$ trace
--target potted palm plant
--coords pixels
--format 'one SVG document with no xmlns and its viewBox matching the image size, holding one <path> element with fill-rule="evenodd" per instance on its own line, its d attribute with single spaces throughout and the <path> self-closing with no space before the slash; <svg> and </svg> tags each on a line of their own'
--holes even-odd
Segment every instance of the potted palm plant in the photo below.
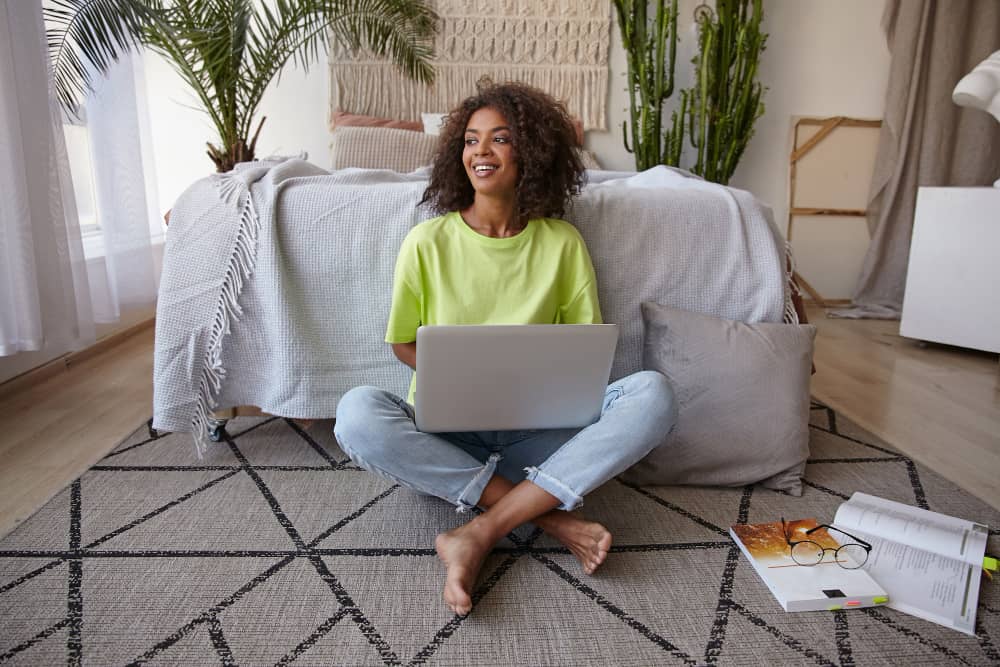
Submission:
<svg viewBox="0 0 1000 667">
<path fill-rule="evenodd" d="M 255 113 L 268 86 L 291 58 L 304 68 L 315 62 L 331 38 L 349 49 L 366 49 L 378 56 L 391 58 L 408 76 L 425 83 L 433 81 L 432 46 L 438 16 L 421 0 L 47 0 L 44 8 L 49 52 L 57 96 L 64 109 L 75 116 L 81 99 L 90 89 L 90 70 L 104 74 L 121 53 L 133 48 L 148 48 L 165 58 L 193 91 L 218 132 L 217 143 L 207 142 L 207 152 L 219 172 L 230 171 L 235 163 L 254 159 L 255 145 L 265 119 L 261 117 L 251 135 Z"/>
</svg>

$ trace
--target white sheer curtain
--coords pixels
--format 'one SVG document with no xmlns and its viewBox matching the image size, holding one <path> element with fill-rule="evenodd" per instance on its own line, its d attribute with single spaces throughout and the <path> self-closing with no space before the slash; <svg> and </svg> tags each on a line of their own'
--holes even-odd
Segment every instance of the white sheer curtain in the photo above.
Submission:
<svg viewBox="0 0 1000 667">
<path fill-rule="evenodd" d="M 0 0 L 0 247 L 0 358 L 39 349 L 43 353 L 24 358 L 38 363 L 89 344 L 96 340 L 96 323 L 116 323 L 126 314 L 152 312 L 158 287 L 158 268 L 151 239 L 162 238 L 162 224 L 158 208 L 141 56 L 129 53 L 113 66 L 107 77 L 93 75 L 95 90 L 86 100 L 86 123 L 89 135 L 99 231 L 82 239 L 60 112 L 51 88 L 41 3 L 30 0 Z"/>
<path fill-rule="evenodd" d="M 151 236 L 162 234 L 158 209 L 148 116 L 141 55 L 128 53 L 112 66 L 107 77 L 93 74 L 94 92 L 87 98 L 86 105 L 98 218 L 103 249 L 103 261 L 90 261 L 88 266 L 96 322 L 117 322 L 125 311 L 150 306 L 155 303 L 158 281 L 152 249 Z"/>
<path fill-rule="evenodd" d="M 0 357 L 20 352 L 46 349 L 62 351 L 80 348 L 95 340 L 95 331 L 79 226 L 59 112 L 51 91 L 40 2 L 0 0 Z"/>
</svg>

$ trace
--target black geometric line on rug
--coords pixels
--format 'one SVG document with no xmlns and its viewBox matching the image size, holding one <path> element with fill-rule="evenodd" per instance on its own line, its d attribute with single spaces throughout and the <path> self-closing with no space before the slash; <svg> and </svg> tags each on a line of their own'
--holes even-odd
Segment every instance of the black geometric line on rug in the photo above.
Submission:
<svg viewBox="0 0 1000 667">
<path fill-rule="evenodd" d="M 220 660 L 220 664 L 224 667 L 231 667 L 236 665 L 232 651 L 225 637 L 221 624 L 218 619 L 218 615 L 213 615 L 208 622 L 208 629 L 210 638 L 213 646 Z"/>
<path fill-rule="evenodd" d="M 56 558 L 0 588 L 0 593 L 4 593 L 63 563 L 68 563 L 67 618 L 39 633 L 35 637 L 8 651 L 3 659 L 21 652 L 42 640 L 63 625 L 69 626 L 67 651 L 69 664 L 79 664 L 82 660 L 82 634 L 83 612 L 82 585 L 83 573 L 82 566 L 88 550 L 125 532 L 166 511 L 235 474 L 231 472 L 200 487 L 95 540 L 84 547 L 80 546 L 82 510 L 81 483 L 79 478 L 71 484 L 69 551 L 51 553 Z M 4 557 L 44 556 L 46 552 L 23 550 L 0 551 Z"/>
<path fill-rule="evenodd" d="M 469 616 L 455 614 L 442 628 L 437 631 L 428 644 L 421 648 L 407 664 L 408 666 L 425 664 L 449 638 L 451 638 Z M 491 574 L 483 583 L 476 587 L 471 596 L 473 608 L 488 594 L 518 560 L 524 555 L 523 551 L 508 556 Z"/>
<path fill-rule="evenodd" d="M 827 430 L 810 424 L 810 427 L 844 439 L 891 455 L 894 460 L 904 462 L 907 468 L 908 476 L 914 496 L 915 505 L 923 509 L 930 509 L 916 463 L 908 456 L 840 433 L 833 430 Z M 843 463 L 863 462 L 865 460 L 855 459 L 849 459 Z M 832 491 L 816 486 L 816 488 L 833 493 Z M 835 494 L 845 499 L 849 498 L 840 494 Z"/>
<path fill-rule="evenodd" d="M 300 550 L 287 554 L 284 558 L 250 580 L 234 593 L 209 609 L 204 611 L 153 646 L 129 664 L 142 664 L 168 649 L 189 634 L 192 629 L 210 621 L 212 617 L 234 604 L 251 591 L 269 579 L 298 558 L 309 554 L 318 543 L 355 519 L 398 489 L 400 485 L 394 485 L 381 493 L 350 515 L 342 519 L 329 529 L 324 531 L 306 546 L 305 554 Z M 236 449 L 233 439 L 275 419 L 273 418 L 242 431 L 236 436 L 226 433 L 223 441 L 232 449 Z M 238 458 L 242 458 L 243 465 L 238 469 L 249 473 L 252 468 L 240 452 Z M 198 552 L 193 555 L 204 556 L 215 555 L 219 552 Z M 142 557 L 153 555 L 149 552 L 142 552 L 134 555 Z M 345 614 L 354 611 L 341 606 Z M 236 556 L 247 555 L 247 552 L 235 552 Z M 192 555 L 191 551 L 176 555 Z M 328 471 L 333 470 L 325 467 L 320 470 Z M 352 613 L 352 621 L 356 618 Z"/>
<path fill-rule="evenodd" d="M 1000 665 L 1000 652 L 994 644 L 988 632 L 982 622 L 981 618 L 977 618 L 975 626 L 976 636 L 985 655 L 996 664 Z"/>
<path fill-rule="evenodd" d="M 318 574 L 334 595 L 342 606 L 349 608 L 352 619 L 366 639 L 387 663 L 398 664 L 399 659 L 386 641 L 357 605 L 320 556 L 311 555 L 307 558 Z M 282 510 L 277 499 L 257 472 L 251 468 L 248 461 L 234 441 L 227 433 L 223 432 L 222 435 L 234 455 L 254 482 L 268 504 L 277 521 L 284 529 L 298 550 L 306 551 L 308 547 L 291 521 Z"/>
<path fill-rule="evenodd" d="M 531 556 L 565 581 L 575 590 L 596 603 L 598 607 L 609 613 L 628 627 L 634 630 L 664 651 L 681 660 L 686 664 L 697 664 L 696 660 L 673 644 L 667 639 L 633 617 L 619 607 L 553 561 L 545 556 L 537 553 L 532 553 Z"/>
<path fill-rule="evenodd" d="M 614 481 L 648 498 L 654 502 L 686 518 L 723 536 L 728 537 L 728 532 L 722 528 L 689 511 L 666 500 L 649 491 L 644 488 L 624 481 L 619 478 L 614 478 Z"/>
<path fill-rule="evenodd" d="M 807 459 L 806 463 L 811 464 L 827 464 L 831 463 L 840 464 L 869 463 L 904 463 L 908 460 L 901 456 L 894 457 L 876 457 L 854 458 L 833 458 L 817 459 L 811 458 Z"/>
<path fill-rule="evenodd" d="M 114 451 L 104 456 L 101 460 L 106 460 L 125 453 L 132 450 L 139 448 L 160 439 L 160 436 L 156 436 L 142 441 L 129 446 L 123 449 Z"/>
<path fill-rule="evenodd" d="M 271 416 L 240 431 L 229 434 L 231 439 L 236 439 L 267 425 L 284 418 Z M 225 442 L 220 442 L 219 445 L 221 446 L 225 445 Z"/>
<path fill-rule="evenodd" d="M 869 607 L 859 610 L 869 616 L 910 639 L 915 640 L 921 644 L 930 648 L 936 652 L 946 656 L 954 660 L 958 660 L 964 664 L 971 664 L 964 657 L 950 649 L 924 637 L 920 633 L 897 622 L 890 618 L 873 607 Z"/>
<path fill-rule="evenodd" d="M 850 639 L 848 616 L 845 610 L 833 611 L 835 630 L 835 639 L 838 652 L 838 656 L 841 667 L 850 667 L 855 664 L 852 651 Z"/>
<path fill-rule="evenodd" d="M 71 551 L 59 553 L 60 559 L 49 563 L 5 586 L 0 592 L 4 592 L 65 561 L 78 563 L 78 573 L 71 572 L 67 607 L 71 610 L 71 616 L 44 630 L 31 639 L 8 651 L 4 658 L 19 653 L 75 621 L 79 628 L 82 624 L 82 595 L 79 590 L 82 579 L 82 559 L 87 556 L 98 556 L 106 554 L 89 554 L 85 551 L 133 528 L 243 470 L 252 467 L 245 463 L 243 467 L 234 470 L 150 512 L 144 516 L 103 536 L 81 549 L 80 544 L 80 481 L 75 481 L 71 511 L 71 545 L 76 545 Z M 144 661 L 177 642 L 195 626 L 211 621 L 217 614 L 294 560 L 298 552 L 268 569 L 263 577 L 259 575 L 229 598 L 187 624 L 138 659 Z M 397 489 L 399 485 L 391 487 L 356 511 L 319 535 L 308 547 L 313 547 L 334 532 L 356 518 Z M 77 631 L 75 639 L 71 631 L 68 648 L 71 662 L 79 663 L 82 656 L 82 642 Z M 109 556 L 131 555 L 141 557 L 160 555 L 154 552 L 107 552 Z M 164 552 L 164 555 L 217 555 L 219 552 Z M 0 554 L 11 556 L 43 554 L 47 552 L 18 551 L 0 552 Z M 253 552 L 230 552 L 235 555 L 256 556 Z M 264 424 L 263 422 L 241 432 L 246 433 Z"/>
<path fill-rule="evenodd" d="M 503 577 L 517 561 L 521 559 L 539 538 L 542 534 L 542 530 L 535 527 L 526 539 L 522 539 L 512 532 L 507 536 L 515 546 L 506 559 L 496 568 L 492 572 L 488 578 L 474 590 L 471 596 L 473 610 Z M 421 648 L 407 664 L 412 665 L 424 664 L 448 639 L 452 637 L 468 616 L 455 614 L 444 626 L 437 631 L 428 644 Z M 473 510 L 477 515 L 481 513 L 475 506 Z M 501 552 L 501 549 L 494 549 L 493 553 Z"/>
<path fill-rule="evenodd" d="M 344 461 L 338 461 L 324 448 L 320 445 L 303 429 L 296 423 L 290 419 L 284 419 L 285 423 L 297 434 L 315 451 L 330 464 L 331 468 L 336 469 L 350 461 L 349 458 Z"/>
<path fill-rule="evenodd" d="M 835 432 L 836 430 L 836 413 L 831 407 L 811 397 L 810 411 L 819 410 L 825 411 L 827 413 L 828 423 L 831 429 Z"/>
<path fill-rule="evenodd" d="M 754 614 L 741 604 L 734 601 L 729 601 L 728 606 L 733 610 L 742 615 L 755 626 L 764 630 L 773 636 L 786 646 L 812 659 L 822 666 L 837 667 L 837 664 L 814 649 L 804 645 L 801 641 L 785 633 L 768 623 L 762 618 Z"/>
<path fill-rule="evenodd" d="M 566 581 L 576 590 L 595 602 L 599 608 L 609 612 L 629 627 L 637 631 L 662 649 L 692 664 L 696 662 L 664 638 L 626 613 L 554 562 L 543 555 L 549 553 L 571 554 L 567 547 L 533 547 L 534 543 L 543 533 L 537 526 L 524 541 L 513 532 L 507 536 L 515 545 L 509 557 L 493 571 L 490 577 L 472 593 L 473 607 L 493 588 L 516 561 L 524 555 L 530 555 Z M 437 632 L 430 642 L 420 650 L 408 664 L 413 665 L 424 664 L 456 631 L 467 617 L 456 615 Z M 695 543 L 645 545 L 620 545 L 612 548 L 610 552 L 648 552 L 668 549 L 673 550 L 715 548 L 728 548 L 732 542 L 703 542 Z M 680 510 L 685 516 L 711 528 L 712 525 L 700 518 L 664 501 L 663 505 L 673 510 Z M 510 548 L 495 548 L 492 553 L 510 552 Z M 629 487 L 644 493 L 642 489 Z"/>
<path fill-rule="evenodd" d="M 0 587 L 0 595 L 47 571 L 64 563 L 63 559 L 59 558 L 59 554 L 53 554 L 53 557 L 58 558 L 42 566 L 35 570 L 31 571 Z M 17 551 L 0 551 L 0 557 L 20 557 L 33 555 L 37 552 Z"/>
<path fill-rule="evenodd" d="M 308 650 L 318 641 L 327 635 L 339 621 L 345 617 L 348 612 L 346 608 L 341 607 L 335 614 L 327 619 L 321 624 L 305 639 L 296 646 L 293 650 L 289 652 L 275 663 L 275 667 L 283 667 L 291 663 Z"/>
<path fill-rule="evenodd" d="M 903 463 L 907 469 L 907 473 L 914 496 L 914 504 L 923 509 L 930 509 L 916 465 L 911 459 L 902 456 L 897 458 L 851 459 L 839 460 L 835 459 L 823 460 L 810 460 L 809 463 L 835 463 L 839 465 L 862 463 Z M 840 492 L 830 489 L 808 480 L 803 475 L 802 483 L 816 489 L 848 501 L 850 496 Z"/>
<path fill-rule="evenodd" d="M 715 617 L 704 652 L 705 662 L 712 665 L 718 660 L 724 645 L 732 600 L 733 586 L 736 568 L 739 561 L 740 549 L 734 542 L 730 547 L 724 567 L 722 579 L 720 584 Z M 735 523 L 746 523 L 748 519 L 751 499 L 754 490 L 753 486 L 749 485 L 744 487 Z"/>
<path fill-rule="evenodd" d="M 920 475 L 915 463 L 912 459 L 906 458 L 906 464 L 909 475 L 910 482 L 914 493 L 915 504 L 920 508 L 928 510 L 930 509 Z"/>
<path fill-rule="evenodd" d="M 77 550 L 0 551 L 0 557 L 23 558 L 46 558 L 55 559 L 44 567 L 57 566 L 74 558 L 94 559 L 221 558 L 263 558 L 306 557 L 312 553 L 321 556 L 394 557 L 435 556 L 437 552 L 432 548 L 396 547 L 338 547 L 334 548 L 310 548 L 306 553 L 295 549 L 233 549 L 211 550 L 188 549 L 126 550 Z M 613 545 L 608 553 L 654 553 L 668 551 L 686 551 L 730 548 L 731 542 L 707 542 L 661 543 Z M 572 553 L 565 547 L 533 547 L 525 551 L 530 554 L 551 555 L 568 555 Z M 525 550 L 517 547 L 496 547 L 490 552 L 499 555 L 515 554 Z"/>
<path fill-rule="evenodd" d="M 68 560 L 67 612 L 68 624 L 67 653 L 67 664 L 72 665 L 78 665 L 82 663 L 82 642 L 83 608 L 82 580 L 83 578 L 82 559 L 78 557 Z M 79 551 L 81 539 L 82 505 L 80 480 L 76 479 L 71 486 L 70 511 L 69 546 L 71 551 Z"/>
<path fill-rule="evenodd" d="M 182 639 L 194 628 L 206 622 L 213 616 L 233 605 L 258 586 L 264 583 L 303 554 L 296 552 L 290 554 L 250 580 L 228 597 L 189 621 L 135 659 L 132 664 L 140 664 L 149 660 L 169 648 Z M 307 545 L 311 548 L 338 529 L 346 525 L 399 488 L 396 484 L 377 496 L 351 515 L 339 521 L 334 527 L 323 532 Z M 342 611 L 346 614 L 351 610 L 341 607 Z"/>
<path fill-rule="evenodd" d="M 852 442 L 884 453 L 892 457 L 897 457 L 906 458 L 902 452 L 890 449 L 864 441 L 849 435 L 841 433 L 835 429 L 826 429 L 813 424 L 808 424 L 809 428 L 841 438 Z"/>
<path fill-rule="evenodd" d="M 95 547 L 136 527 L 191 498 L 236 474 L 240 470 L 234 470 L 199 487 L 185 494 L 110 532 L 82 547 L 65 551 L 10 550 L 0 551 L 0 555 L 7 557 L 20 557 L 40 555 L 51 553 L 52 557 L 58 558 L 24 575 L 0 588 L 0 595 L 18 586 L 52 568 L 77 556 L 82 557 L 92 556 L 88 552 Z"/>
<path fill-rule="evenodd" d="M 43 630 L 27 640 L 0 655 L 0 663 L 3 663 L 15 655 L 29 648 L 39 642 L 44 640 L 56 632 L 67 626 L 70 622 L 68 618 L 63 619 Z"/>
<path fill-rule="evenodd" d="M 149 661 L 158 654 L 168 649 L 186 636 L 195 628 L 209 622 L 212 618 L 233 605 L 258 586 L 266 581 L 297 559 L 291 555 L 274 563 L 265 570 L 251 579 L 229 596 L 189 621 L 131 661 L 127 664 L 137 666 Z"/>
</svg>

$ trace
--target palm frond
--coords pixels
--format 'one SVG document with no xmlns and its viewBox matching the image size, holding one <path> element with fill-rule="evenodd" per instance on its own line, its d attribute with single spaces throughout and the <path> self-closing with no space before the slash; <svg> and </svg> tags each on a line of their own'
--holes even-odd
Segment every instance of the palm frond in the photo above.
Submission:
<svg viewBox="0 0 1000 667">
<path fill-rule="evenodd" d="M 270 81 L 279 76 L 283 66 L 291 59 L 305 70 L 318 59 L 321 47 L 326 49 L 328 29 L 350 49 L 366 48 L 377 56 L 389 55 L 407 75 L 426 83 L 433 81 L 433 69 L 429 62 L 433 55 L 433 38 L 437 25 L 437 16 L 425 3 L 415 0 L 274 0 L 272 9 L 265 3 L 254 18 L 249 35 L 246 80 L 250 85 L 245 88 L 246 98 L 244 102 L 248 109 L 256 110 Z M 245 121 L 248 130 L 250 117 Z"/>
<path fill-rule="evenodd" d="M 165 58 L 193 91 L 219 133 L 220 147 L 209 145 L 209 154 L 221 170 L 235 159 L 253 159 L 254 141 L 248 139 L 253 117 L 270 82 L 278 77 L 290 58 L 305 70 L 327 49 L 329 35 L 353 50 L 364 48 L 378 56 L 388 56 L 408 75 L 426 83 L 432 81 L 433 38 L 438 18 L 423 0 L 44 0 L 52 6 L 45 11 L 50 26 L 49 42 L 60 101 L 72 112 L 79 98 L 90 88 L 90 69 L 103 73 L 122 51 L 142 44 Z"/>
<path fill-rule="evenodd" d="M 62 107 L 71 115 L 78 116 L 78 109 L 81 99 L 91 87 L 91 71 L 105 74 L 112 63 L 118 60 L 121 54 L 141 45 L 143 29 L 159 8 L 160 0 L 48 0 L 43 7 L 49 56 L 57 96 Z"/>
<path fill-rule="evenodd" d="M 353 50 L 366 49 L 378 57 L 390 57 L 405 74 L 420 82 L 429 84 L 433 82 L 434 72 L 429 61 L 433 58 L 433 38 L 437 29 L 438 17 L 431 8 L 422 3 L 405 0 L 325 0 L 323 4 L 334 35 L 343 45 Z"/>
</svg>

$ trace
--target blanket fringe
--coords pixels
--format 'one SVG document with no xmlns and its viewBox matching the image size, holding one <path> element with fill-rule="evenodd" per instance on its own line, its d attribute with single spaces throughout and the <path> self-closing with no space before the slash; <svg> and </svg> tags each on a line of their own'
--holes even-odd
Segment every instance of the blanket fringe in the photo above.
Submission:
<svg viewBox="0 0 1000 667">
<path fill-rule="evenodd" d="M 192 424 L 195 446 L 199 459 L 203 458 L 208 446 L 207 438 L 211 411 L 218 406 L 217 400 L 227 373 L 222 363 L 223 339 L 230 333 L 232 322 L 238 322 L 243 312 L 238 300 L 245 282 L 252 274 L 255 261 L 260 222 L 258 214 L 254 208 L 249 187 L 238 174 L 231 173 L 216 176 L 213 181 L 217 188 L 221 199 L 226 203 L 231 203 L 235 200 L 241 209 L 237 236 L 227 267 L 221 288 L 215 315 L 211 326 L 196 397 L 195 413 L 192 418 Z"/>
<path fill-rule="evenodd" d="M 784 311 L 783 322 L 786 323 L 798 324 L 800 321 L 792 299 L 793 292 L 798 294 L 798 287 L 795 283 L 793 278 L 795 271 L 795 262 L 790 242 L 786 241 L 785 246 L 786 265 L 785 288 Z"/>
</svg>

